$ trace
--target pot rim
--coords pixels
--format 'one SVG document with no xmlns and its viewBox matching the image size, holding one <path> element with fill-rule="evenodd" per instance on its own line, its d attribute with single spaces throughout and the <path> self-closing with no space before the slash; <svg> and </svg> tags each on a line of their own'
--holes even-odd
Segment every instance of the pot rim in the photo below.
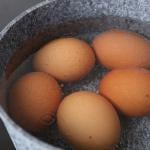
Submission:
<svg viewBox="0 0 150 150">
<path fill-rule="evenodd" d="M 31 145 L 32 147 L 33 143 L 37 144 L 37 148 L 39 148 L 43 150 L 45 149 L 46 150 L 50 149 L 53 150 L 60 150 L 60 148 L 54 147 L 54 146 L 47 143 L 35 137 L 28 132 L 26 131 L 20 126 L 13 121 L 9 116 L 2 106 L 0 106 L 0 116 L 4 123 L 11 137 L 13 142 L 17 149 L 17 147 L 16 140 L 22 139 L 22 141 L 24 140 L 30 143 L 30 147 Z M 0 40 L 4 39 L 3 38 L 11 28 L 14 25 L 22 19 L 27 15 L 35 10 L 39 8 L 47 5 L 58 0 L 45 0 L 41 2 L 30 7 L 29 8 L 18 15 L 5 26 L 0 32 Z M 16 139 L 13 138 L 16 134 L 17 135 L 20 137 Z"/>
</svg>

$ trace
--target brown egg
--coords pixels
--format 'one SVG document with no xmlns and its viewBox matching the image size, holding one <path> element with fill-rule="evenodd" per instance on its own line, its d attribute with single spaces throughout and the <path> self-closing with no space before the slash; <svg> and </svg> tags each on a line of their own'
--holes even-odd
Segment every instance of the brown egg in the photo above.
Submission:
<svg viewBox="0 0 150 150">
<path fill-rule="evenodd" d="M 142 116 L 150 114 L 150 71 L 149 71 L 145 69 L 122 69 L 118 70 L 114 70 L 109 73 L 100 81 L 100 85 L 99 89 L 100 93 L 101 94 L 107 98 L 122 112 L 128 116 Z"/>
<path fill-rule="evenodd" d="M 15 84 L 14 84 L 10 90 L 9 94 L 8 109 L 10 116 L 19 124 L 24 128 L 29 131 L 35 132 L 39 132 L 40 130 L 49 126 L 51 120 L 56 111 L 61 99 L 61 90 L 55 79 L 52 78 L 52 77 L 45 73 L 39 72 L 34 72 L 25 75 L 18 79 Z"/>
<path fill-rule="evenodd" d="M 120 134 L 120 122 L 117 114 L 114 108 L 113 107 L 106 99 L 99 95 L 91 92 L 82 91 L 80 92 L 76 92 L 64 98 L 64 99 L 61 103 L 58 109 L 57 116 L 57 121 L 58 127 L 61 133 L 64 137 L 66 139 L 76 148 L 74 149 L 83 150 L 107 150 L 111 148 L 112 146 L 118 142 Z"/>
<path fill-rule="evenodd" d="M 37 71 L 41 71 L 49 73 L 51 75 L 57 79 L 66 82 L 70 82 L 79 80 L 86 76 L 90 71 L 93 67 L 95 63 L 95 56 L 92 49 L 91 48 L 88 44 L 81 40 L 73 38 L 62 38 L 53 41 L 49 43 L 42 48 L 36 53 L 34 58 L 33 61 L 33 66 Z"/>
<path fill-rule="evenodd" d="M 150 68 L 150 41 L 141 36 L 135 33 L 118 29 L 112 29 L 114 30 L 107 31 L 99 35 L 95 38 L 93 42 L 93 46 L 95 50 L 99 62 L 107 68 L 112 69 L 139 67 Z"/>
</svg>

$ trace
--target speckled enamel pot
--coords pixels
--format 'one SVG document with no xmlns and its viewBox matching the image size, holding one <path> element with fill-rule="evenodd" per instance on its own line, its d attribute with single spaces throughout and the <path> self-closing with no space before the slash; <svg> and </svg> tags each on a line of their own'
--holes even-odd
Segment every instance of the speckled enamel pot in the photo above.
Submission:
<svg viewBox="0 0 150 150">
<path fill-rule="evenodd" d="M 124 29 L 132 30 L 140 33 L 146 36 L 146 37 L 150 37 L 150 1 L 146 0 L 47 0 L 27 10 L 21 14 L 17 17 L 4 28 L 0 33 L 0 74 L 2 75 L 4 71 L 7 79 L 11 73 L 27 56 L 35 51 L 43 45 L 48 41 L 55 38 L 62 36 L 78 36 L 79 34 L 82 39 L 86 35 L 88 36 L 88 40 L 92 39 L 95 34 L 104 30 L 112 28 L 117 27 Z M 150 150 L 150 117 L 144 117 L 142 118 L 122 119 L 123 128 L 124 128 L 120 142 L 117 149 L 124 150 Z M 15 145 L 17 150 L 50 150 L 61 149 L 46 143 L 31 135 L 25 131 L 11 120 L 3 107 L 0 107 L 0 117 L 2 118 Z M 73 87 L 68 86 L 68 88 L 72 88 L 72 90 L 83 89 L 95 91 L 97 86 L 98 81 L 101 74 L 97 66 L 93 74 L 88 76 L 85 81 L 83 81 L 77 85 L 73 85 Z M 3 94 L 1 90 L 1 99 Z"/>
</svg>

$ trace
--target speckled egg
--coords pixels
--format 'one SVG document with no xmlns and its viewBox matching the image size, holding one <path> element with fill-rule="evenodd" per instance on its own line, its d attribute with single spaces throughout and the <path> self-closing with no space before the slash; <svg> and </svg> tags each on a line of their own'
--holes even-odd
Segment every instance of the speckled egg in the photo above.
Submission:
<svg viewBox="0 0 150 150">
<path fill-rule="evenodd" d="M 56 80 L 46 73 L 38 72 L 33 72 L 25 75 L 18 79 L 12 86 L 9 92 L 8 109 L 9 114 L 14 120 L 17 123 L 25 129 L 32 132 L 39 132 L 43 129 L 49 126 L 51 121 L 54 116 L 60 102 L 61 98 L 61 90 Z"/>
<path fill-rule="evenodd" d="M 150 72 L 149 70 L 136 68 L 137 69 L 122 69 L 114 70 L 108 73 L 100 82 L 99 90 L 101 94 L 110 100 L 114 106 L 124 114 L 128 116 L 133 116 L 131 117 L 137 116 L 141 116 L 150 115 Z"/>
<path fill-rule="evenodd" d="M 91 47 L 85 42 L 81 40 L 74 38 L 61 38 L 50 42 L 38 51 L 35 55 L 33 61 L 33 68 L 37 71 L 41 71 L 49 73 L 51 75 L 57 79 L 66 82 L 71 82 L 79 80 L 86 76 L 91 70 L 93 67 L 95 63 L 95 56 L 93 51 Z"/>
<path fill-rule="evenodd" d="M 150 44 L 149 40 L 138 34 L 128 31 L 117 29 L 113 29 L 102 33 L 95 37 L 95 38 L 93 41 L 93 48 L 95 49 L 96 55 L 100 63 L 107 68 L 110 69 L 128 68 L 139 67 L 150 68 Z"/>
<path fill-rule="evenodd" d="M 58 127 L 61 133 L 64 137 L 67 140 L 73 145 L 75 149 L 82 150 L 109 150 L 112 146 L 118 142 L 120 135 L 120 122 L 117 114 L 115 110 L 111 104 L 106 99 L 99 95 L 92 92 L 82 91 L 78 92 L 76 92 L 71 94 L 64 98 L 60 105 L 58 109 L 57 116 L 57 121 Z"/>
</svg>

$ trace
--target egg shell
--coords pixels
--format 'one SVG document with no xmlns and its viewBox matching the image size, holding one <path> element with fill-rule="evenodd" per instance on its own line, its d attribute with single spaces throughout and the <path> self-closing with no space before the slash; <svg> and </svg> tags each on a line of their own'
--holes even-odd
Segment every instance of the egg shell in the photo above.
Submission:
<svg viewBox="0 0 150 150">
<path fill-rule="evenodd" d="M 25 75 L 18 79 L 12 86 L 9 92 L 8 111 L 10 115 L 14 120 L 15 121 L 25 129 L 32 132 L 39 132 L 43 129 L 49 126 L 53 116 L 55 113 L 57 109 L 61 99 L 61 90 L 56 80 L 46 73 L 38 72 L 33 72 Z"/>
<path fill-rule="evenodd" d="M 37 71 L 41 71 L 49 73 L 51 75 L 57 79 L 66 82 L 71 82 L 79 80 L 86 76 L 91 70 L 93 67 L 95 63 L 95 55 L 91 47 L 85 42 L 81 40 L 74 38 L 61 38 L 50 42 L 42 48 L 36 53 L 34 58 L 33 61 L 33 68 Z"/>
<path fill-rule="evenodd" d="M 140 69 L 136 68 L 138 69 L 122 69 L 114 70 L 108 73 L 100 82 L 99 90 L 100 94 L 101 94 L 110 100 L 115 107 L 117 108 L 123 113 L 128 116 L 140 116 L 149 115 L 150 113 L 150 71 L 145 69 Z"/>
<path fill-rule="evenodd" d="M 60 105 L 58 109 L 57 116 L 57 121 L 58 127 L 61 133 L 64 137 L 66 139 L 76 148 L 74 149 L 83 150 L 100 150 L 100 149 L 104 150 L 109 149 L 115 144 L 118 142 L 120 134 L 120 122 L 117 114 L 115 110 L 111 104 L 106 99 L 99 95 L 95 93 L 85 91 L 81 91 L 79 92 L 75 92 L 64 98 Z"/>
<path fill-rule="evenodd" d="M 148 40 L 142 36 L 132 32 L 119 29 L 113 29 L 102 33 L 95 37 L 95 38 L 93 41 L 93 46 L 95 50 L 97 58 L 102 65 L 109 69 L 115 69 L 128 68 L 139 67 L 150 68 L 150 44 L 149 40 Z"/>
</svg>

